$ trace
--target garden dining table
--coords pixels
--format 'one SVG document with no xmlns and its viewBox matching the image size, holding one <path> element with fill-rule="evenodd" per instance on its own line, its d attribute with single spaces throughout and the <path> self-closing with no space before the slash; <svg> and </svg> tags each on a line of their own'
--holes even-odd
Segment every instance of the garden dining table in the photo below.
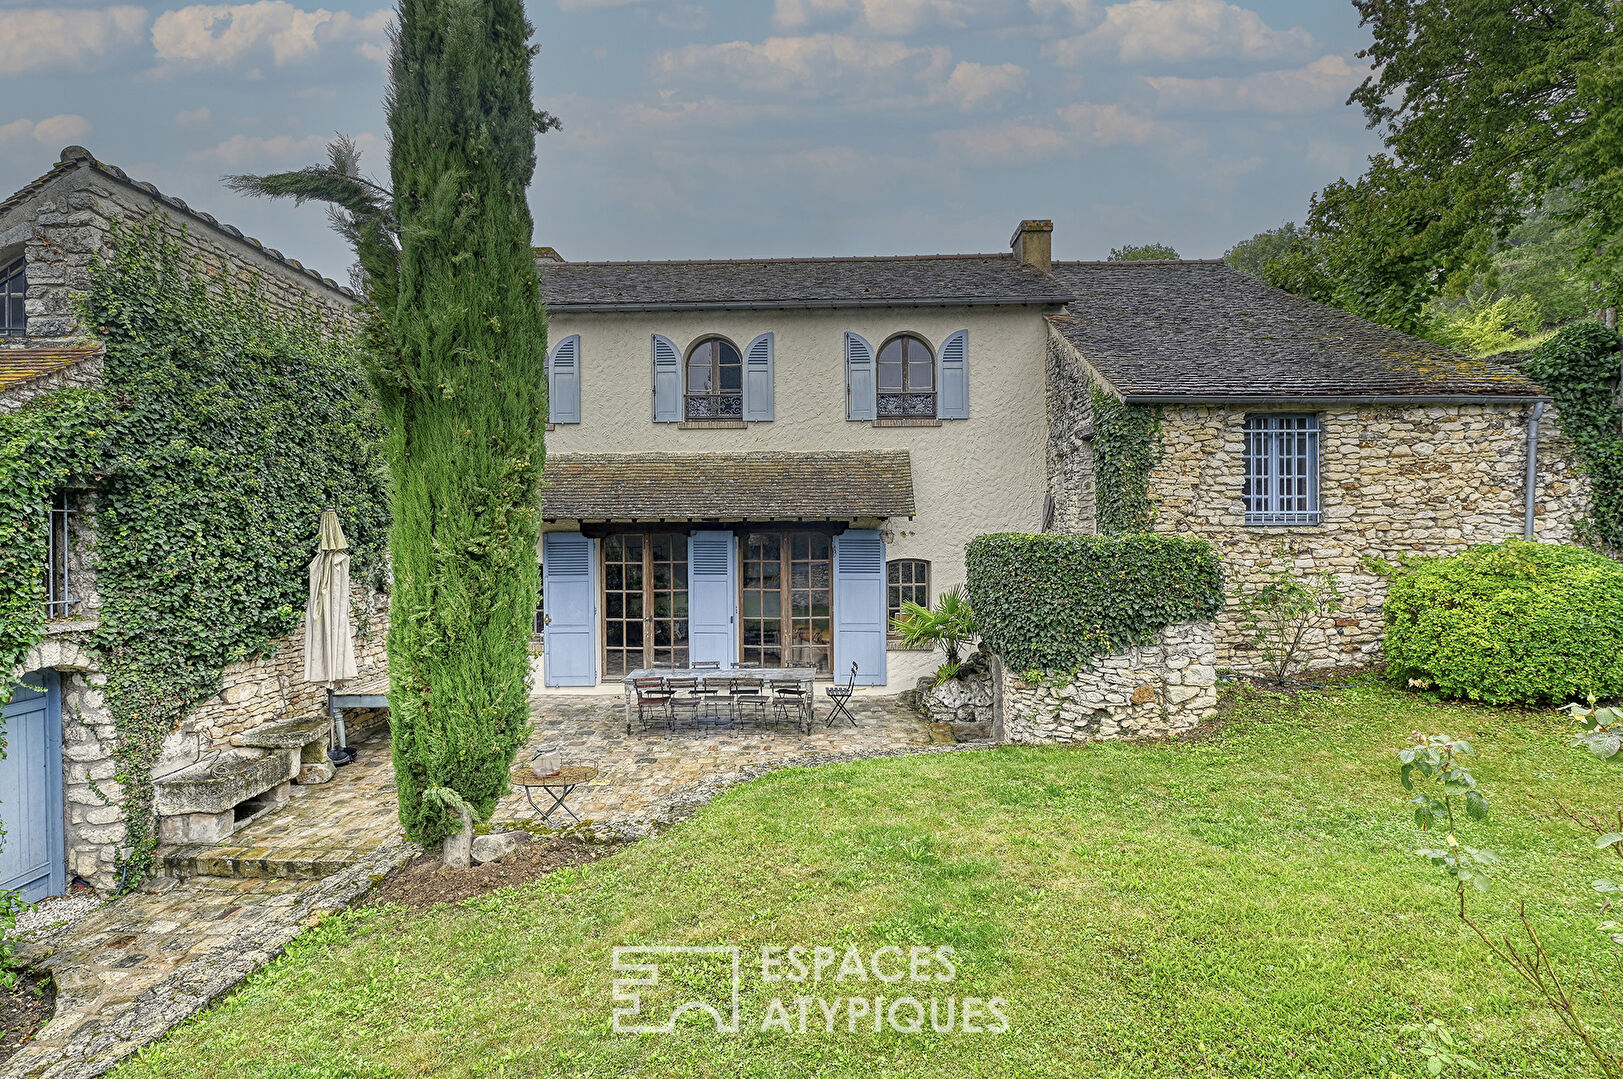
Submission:
<svg viewBox="0 0 1623 1079">
<path fill-rule="evenodd" d="M 817 668 L 810 666 L 769 668 L 643 668 L 634 670 L 623 677 L 627 723 L 632 722 L 635 705 L 634 683 L 639 679 L 652 678 L 693 678 L 711 681 L 738 678 L 759 679 L 768 684 L 774 681 L 795 681 L 801 683 L 807 701 L 812 701 L 812 685 L 817 675 Z"/>
</svg>

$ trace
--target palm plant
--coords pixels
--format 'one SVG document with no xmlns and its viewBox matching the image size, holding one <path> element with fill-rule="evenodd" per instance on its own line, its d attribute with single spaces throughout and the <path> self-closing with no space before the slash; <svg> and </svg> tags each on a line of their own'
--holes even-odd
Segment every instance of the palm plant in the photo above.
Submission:
<svg viewBox="0 0 1623 1079">
<path fill-rule="evenodd" d="M 946 667 L 955 670 L 960 666 L 960 650 L 977 636 L 978 628 L 972 606 L 956 586 L 938 597 L 934 611 L 911 600 L 902 603 L 902 614 L 892 621 L 892 629 L 908 647 L 941 644 L 946 651 Z"/>
</svg>

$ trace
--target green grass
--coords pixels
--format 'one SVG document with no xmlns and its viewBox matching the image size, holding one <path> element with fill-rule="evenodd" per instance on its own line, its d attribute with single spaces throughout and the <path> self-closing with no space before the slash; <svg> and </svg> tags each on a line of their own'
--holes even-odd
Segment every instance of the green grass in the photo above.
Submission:
<svg viewBox="0 0 1623 1079">
<path fill-rule="evenodd" d="M 1392 752 L 1415 729 L 1470 738 L 1479 747 L 1478 776 L 1497 808 L 1477 838 L 1503 856 L 1492 891 L 1475 905 L 1484 922 L 1508 930 L 1518 896 L 1563 963 L 1584 963 L 1613 985 L 1623 984 L 1623 963 L 1595 927 L 1597 898 L 1586 885 L 1603 867 L 1590 842 L 1549 808 L 1553 796 L 1596 810 L 1619 798 L 1619 771 L 1565 746 L 1562 717 L 1433 704 L 1382 686 L 1348 686 L 1291 706 L 1262 698 L 1240 703 L 1218 735 L 1191 743 L 993 750 L 782 771 L 729 793 L 677 828 L 602 861 L 456 906 L 414 912 L 390 907 L 338 916 L 312 931 L 236 995 L 126 1065 L 120 1076 L 828 1076 L 1419 1076 L 1408 1025 L 1422 1008 L 1458 1033 L 1490 1076 L 1582 1075 L 1585 1065 L 1539 1002 L 1520 989 L 1451 915 L 1451 897 L 1434 870 L 1411 853 L 1417 844 Z M 1012 1030 L 1000 1035 L 823 1032 L 815 1016 L 810 1034 L 758 1030 L 769 997 L 794 991 L 762 983 L 747 957 L 762 944 L 953 946 L 957 979 L 918 993 L 1005 998 Z M 739 944 L 746 951 L 742 1034 L 724 1036 L 693 1022 L 664 1037 L 612 1033 L 610 947 L 630 943 Z M 871 983 L 821 983 L 827 997 L 898 991 Z"/>
</svg>

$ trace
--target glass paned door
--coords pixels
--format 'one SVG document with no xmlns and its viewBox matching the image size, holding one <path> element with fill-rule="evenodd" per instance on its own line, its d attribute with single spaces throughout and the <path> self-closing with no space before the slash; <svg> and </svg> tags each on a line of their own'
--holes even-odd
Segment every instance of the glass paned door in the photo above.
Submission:
<svg viewBox="0 0 1623 1079">
<path fill-rule="evenodd" d="M 604 679 L 615 680 L 635 669 L 656 666 L 685 666 L 688 661 L 688 623 L 687 540 L 683 535 L 668 533 L 629 533 L 608 535 L 603 541 Z"/>
<path fill-rule="evenodd" d="M 832 538 L 826 534 L 813 532 L 749 533 L 743 550 L 741 659 L 765 666 L 813 666 L 823 675 L 831 671 L 832 629 Z"/>
</svg>

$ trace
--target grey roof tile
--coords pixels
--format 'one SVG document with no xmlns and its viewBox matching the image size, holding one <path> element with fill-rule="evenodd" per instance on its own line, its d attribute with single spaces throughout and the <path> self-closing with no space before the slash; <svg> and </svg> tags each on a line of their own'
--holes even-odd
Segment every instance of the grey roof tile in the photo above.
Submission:
<svg viewBox="0 0 1623 1079">
<path fill-rule="evenodd" d="M 1436 344 L 1290 294 L 1215 261 L 1054 263 L 1053 275 L 1077 293 L 1066 313 L 1049 316 L 1050 324 L 1128 399 L 1209 399 L 1393 397 L 1537 397 L 1544 391 L 1501 361 L 1469 358 Z"/>
<path fill-rule="evenodd" d="M 904 451 L 719 453 L 549 454 L 544 467 L 543 515 L 546 520 L 572 519 L 630 521 L 665 520 L 835 520 L 869 517 L 911 516 L 915 513 L 909 453 Z"/>
<path fill-rule="evenodd" d="M 1032 304 L 1058 306 L 1072 297 L 1069 289 L 1049 276 L 1016 261 L 1011 254 L 640 262 L 557 262 L 538 258 L 543 294 L 554 311 L 701 310 L 732 308 L 812 308 Z"/>
</svg>

